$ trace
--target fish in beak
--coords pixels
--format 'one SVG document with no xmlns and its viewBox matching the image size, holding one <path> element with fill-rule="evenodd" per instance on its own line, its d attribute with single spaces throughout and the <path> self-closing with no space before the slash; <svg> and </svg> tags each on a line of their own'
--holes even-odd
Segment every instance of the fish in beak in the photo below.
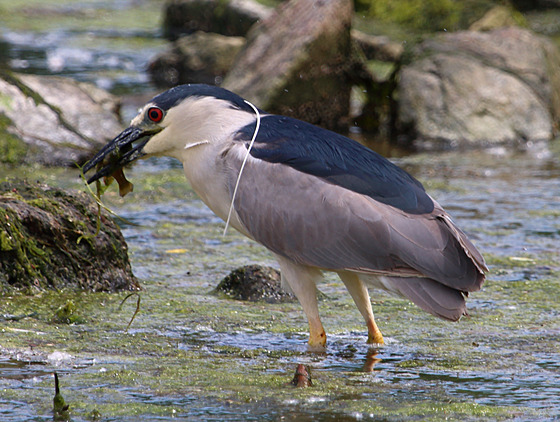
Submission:
<svg viewBox="0 0 560 422">
<path fill-rule="evenodd" d="M 112 178 L 116 179 L 119 185 L 120 196 L 124 196 L 132 190 L 132 184 L 127 180 L 122 170 L 124 166 L 145 155 L 142 150 L 145 145 L 154 134 L 154 131 L 147 131 L 135 126 L 130 126 L 108 143 L 90 160 L 83 166 L 83 173 L 85 174 L 95 167 L 97 172 L 87 180 L 88 184 L 98 180 L 103 177 L 106 185 L 111 182 Z"/>
</svg>

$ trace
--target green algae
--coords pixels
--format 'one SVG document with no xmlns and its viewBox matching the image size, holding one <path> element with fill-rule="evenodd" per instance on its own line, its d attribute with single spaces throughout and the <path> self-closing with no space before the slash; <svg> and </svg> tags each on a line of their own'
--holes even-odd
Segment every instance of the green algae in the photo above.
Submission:
<svg viewBox="0 0 560 422">
<path fill-rule="evenodd" d="M 33 280 L 27 287 L 39 284 L 41 270 L 45 270 L 47 274 L 51 274 L 50 268 L 52 264 L 50 257 L 33 238 L 25 235 L 25 231 L 22 226 L 17 215 L 9 210 L 4 209 L 0 212 L 1 246 L 1 250 L 5 257 L 8 255 L 12 258 L 4 264 L 4 274 L 2 277 L 2 289 L 7 289 L 9 285 L 14 284 L 16 280 Z"/>
<path fill-rule="evenodd" d="M 84 323 L 87 321 L 79 314 L 76 306 L 72 300 L 67 300 L 67 302 L 59 307 L 54 313 L 53 322 L 57 323 L 68 324 L 79 324 Z"/>
<path fill-rule="evenodd" d="M 488 0 L 468 0 L 464 1 L 450 0 L 429 0 L 425 1 L 417 0 L 357 0 L 356 7 L 358 14 L 364 14 L 374 21 L 376 25 L 384 28 L 384 32 L 392 34 L 405 31 L 412 33 L 447 31 L 454 31 L 467 28 L 474 22 L 483 17 L 485 13 L 493 7 L 502 3 L 496 1 Z M 510 6 L 513 19 L 521 25 L 526 25 L 523 15 L 516 11 Z"/>
<path fill-rule="evenodd" d="M 264 331 L 283 335 L 305 331 L 306 327 L 302 317 L 286 320 L 285 316 L 299 311 L 294 304 L 252 306 L 247 303 L 209 297 L 203 293 L 193 294 L 160 283 L 146 282 L 142 308 L 129 333 L 124 331 L 132 311 L 132 305 L 117 312 L 122 296 L 103 293 L 47 292 L 37 297 L 13 296 L 0 302 L 2 312 L 24 312 L 34 309 L 38 317 L 11 323 L 9 327 L 18 331 L 4 330 L 7 349 L 20 349 L 30 341 L 48 354 L 62 348 L 71 355 L 94 359 L 100 362 L 65 376 L 65 383 L 73 394 L 64 396 L 76 415 L 85 416 L 95 411 L 106 417 L 128 417 L 146 415 L 170 416 L 184 411 L 190 406 L 177 398 L 192 397 L 192 402 L 215 403 L 239 409 L 265 404 L 269 407 L 286 409 L 286 413 L 305 411 L 327 411 L 334 415 L 357 414 L 407 418 L 429 415 L 428 420 L 457 419 L 506 420 L 514 414 L 537 415 L 531 409 L 480 405 L 470 400 L 454 398 L 439 390 L 407 402 L 391 398 L 392 385 L 377 378 L 383 369 L 374 369 L 373 373 L 362 372 L 359 367 L 364 349 L 357 345 L 340 362 L 348 367 L 342 371 L 323 367 L 322 361 L 332 359 L 328 356 L 308 355 L 303 348 L 270 350 L 265 345 L 247 349 L 247 344 L 226 344 L 210 340 L 221 333 L 234 338 L 241 327 L 246 333 L 245 340 Z M 470 371 L 483 359 L 490 360 L 491 354 L 477 351 L 485 341 L 471 333 L 468 341 L 456 341 L 477 327 L 492 331 L 492 316 L 475 315 L 477 326 L 465 320 L 449 329 L 449 325 L 413 310 L 411 319 L 418 327 L 430 324 L 430 337 L 425 339 L 411 337 L 406 340 L 420 348 L 415 359 L 397 359 L 393 365 L 384 364 L 385 369 L 409 378 L 412 369 L 418 379 L 429 378 L 436 382 L 443 377 L 455 378 L 455 374 Z M 315 386 L 304 392 L 288 387 L 296 361 L 312 362 Z M 51 320 L 50 315 L 71 300 L 88 319 L 85 325 L 60 325 Z M 325 323 L 330 326 L 335 318 L 341 332 L 354 330 L 353 323 L 339 313 L 344 312 L 351 301 L 347 298 L 339 300 L 339 312 L 327 312 Z M 403 307 L 403 301 L 396 299 L 375 305 L 379 315 L 398 315 L 388 309 Z M 411 334 L 396 331 L 404 319 L 393 316 L 394 322 L 384 324 L 386 334 L 392 331 L 403 339 Z M 135 402 L 130 391 L 149 395 L 163 403 Z M 275 310 L 279 313 L 271 325 L 263 324 L 263 319 Z M 527 364 L 527 356 L 520 355 L 506 365 Z M 505 369 L 502 365 L 485 365 L 486 370 Z M 497 348 L 505 339 L 490 339 Z M 37 331 L 47 340 L 37 344 Z M 305 343 L 305 335 L 298 335 L 299 343 Z M 377 354 L 383 359 L 385 353 L 382 348 Z M 479 342 L 479 346 L 472 345 L 473 338 Z"/>
</svg>

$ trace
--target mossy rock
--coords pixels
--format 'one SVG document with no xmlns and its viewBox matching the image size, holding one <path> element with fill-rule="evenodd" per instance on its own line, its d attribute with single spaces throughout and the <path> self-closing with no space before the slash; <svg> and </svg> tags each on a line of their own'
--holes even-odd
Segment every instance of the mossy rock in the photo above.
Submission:
<svg viewBox="0 0 560 422">
<path fill-rule="evenodd" d="M 94 201 L 83 193 L 56 189 L 43 184 L 17 180 L 9 180 L 0 183 L 0 288 L 5 291 L 16 289 L 30 290 L 72 287 L 96 291 L 136 290 L 139 286 L 131 270 L 126 243 L 119 229 L 113 221 L 102 213 L 99 220 L 100 231 L 96 234 L 99 212 Z"/>
<path fill-rule="evenodd" d="M 251 301 L 264 301 L 270 303 L 290 302 L 295 301 L 295 297 L 290 293 L 286 292 L 281 286 L 280 279 L 280 274 L 276 269 L 269 267 L 257 265 L 248 265 L 234 270 L 220 282 L 216 289 L 216 293 L 222 293 L 233 299 Z"/>
</svg>

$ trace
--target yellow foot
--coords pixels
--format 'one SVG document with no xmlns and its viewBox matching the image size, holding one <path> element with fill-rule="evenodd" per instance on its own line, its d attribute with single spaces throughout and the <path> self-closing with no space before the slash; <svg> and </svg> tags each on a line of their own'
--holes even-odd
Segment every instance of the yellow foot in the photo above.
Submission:
<svg viewBox="0 0 560 422">
<path fill-rule="evenodd" d="M 368 327 L 368 338 L 367 343 L 370 344 L 379 344 L 383 345 L 384 343 L 383 335 L 375 323 L 374 321 L 372 325 Z"/>
<path fill-rule="evenodd" d="M 310 332 L 310 336 L 308 342 L 308 349 L 311 351 L 324 351 L 326 348 L 326 334 L 324 330 L 323 329 L 317 332 Z"/>
</svg>

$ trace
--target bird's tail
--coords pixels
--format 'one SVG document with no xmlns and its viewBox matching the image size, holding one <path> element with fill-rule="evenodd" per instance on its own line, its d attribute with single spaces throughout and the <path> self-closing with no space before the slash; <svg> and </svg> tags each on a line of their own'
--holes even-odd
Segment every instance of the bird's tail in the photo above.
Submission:
<svg viewBox="0 0 560 422">
<path fill-rule="evenodd" d="M 467 315 L 465 296 L 462 292 L 449 287 L 428 278 L 404 277 L 390 277 L 384 276 L 383 283 L 391 286 L 390 290 L 407 298 L 425 311 L 440 318 L 453 321 L 459 320 L 463 315 Z"/>
</svg>

